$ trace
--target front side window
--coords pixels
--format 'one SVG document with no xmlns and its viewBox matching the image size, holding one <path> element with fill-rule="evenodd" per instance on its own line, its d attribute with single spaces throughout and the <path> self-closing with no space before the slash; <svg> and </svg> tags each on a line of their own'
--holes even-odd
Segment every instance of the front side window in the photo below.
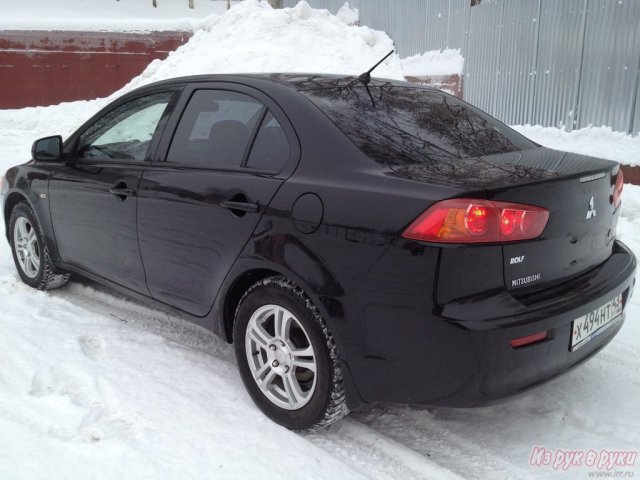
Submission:
<svg viewBox="0 0 640 480">
<path fill-rule="evenodd" d="M 150 142 L 155 132 L 156 128 L 170 101 L 173 94 L 172 92 L 164 92 L 134 99 L 116 108 L 102 117 L 80 136 L 77 151 L 77 157 L 84 159 L 110 159 L 140 161 L 145 160 Z"/>
<path fill-rule="evenodd" d="M 167 161 L 195 166 L 232 168 L 241 166 L 251 139 L 252 134 L 261 118 L 265 107 L 262 103 L 250 96 L 236 92 L 221 90 L 197 90 L 192 96 L 179 122 L 167 156 Z"/>
</svg>

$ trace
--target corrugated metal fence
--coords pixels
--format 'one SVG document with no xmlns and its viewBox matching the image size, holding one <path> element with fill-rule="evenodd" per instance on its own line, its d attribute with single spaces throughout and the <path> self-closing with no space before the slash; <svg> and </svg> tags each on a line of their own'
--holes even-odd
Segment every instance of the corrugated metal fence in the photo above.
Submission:
<svg viewBox="0 0 640 480">
<path fill-rule="evenodd" d="M 359 9 L 361 24 L 387 31 L 395 41 L 399 54 L 403 57 L 430 50 L 449 48 L 460 48 L 465 59 L 464 98 L 509 124 L 533 123 L 548 126 L 564 126 L 568 129 L 585 127 L 590 124 L 611 126 L 614 130 L 640 133 L 640 0 L 482 0 L 480 4 L 472 7 L 469 0 L 349 0 L 350 5 Z M 307 0 L 311 5 L 336 12 L 345 1 L 341 0 Z M 284 0 L 284 6 L 294 6 L 298 0 Z"/>
</svg>

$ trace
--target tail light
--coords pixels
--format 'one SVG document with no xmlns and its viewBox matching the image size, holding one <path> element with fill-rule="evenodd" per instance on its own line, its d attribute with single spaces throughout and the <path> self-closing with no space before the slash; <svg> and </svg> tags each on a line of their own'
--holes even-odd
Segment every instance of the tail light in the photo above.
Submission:
<svg viewBox="0 0 640 480">
<path fill-rule="evenodd" d="M 617 209 L 621 202 L 621 197 L 624 185 L 624 176 L 622 170 L 619 170 L 617 175 L 615 184 L 613 189 L 612 198 L 612 202 L 615 209 Z"/>
<path fill-rule="evenodd" d="M 524 240 L 536 238 L 541 235 L 547 223 L 549 216 L 549 210 L 539 207 L 512 203 L 472 199 L 453 199 L 441 201 L 433 205 L 418 217 L 401 235 L 405 238 L 430 242 L 453 243 L 472 243 L 505 242 Z"/>
</svg>

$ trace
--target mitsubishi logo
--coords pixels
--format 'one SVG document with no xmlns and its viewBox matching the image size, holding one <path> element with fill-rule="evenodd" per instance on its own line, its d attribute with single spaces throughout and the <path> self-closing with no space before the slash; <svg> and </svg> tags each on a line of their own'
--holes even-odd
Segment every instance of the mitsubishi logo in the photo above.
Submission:
<svg viewBox="0 0 640 480">
<path fill-rule="evenodd" d="M 592 196 L 589 203 L 589 209 L 587 212 L 586 216 L 586 220 L 588 220 L 596 216 L 596 213 L 594 201 L 594 197 Z"/>
</svg>

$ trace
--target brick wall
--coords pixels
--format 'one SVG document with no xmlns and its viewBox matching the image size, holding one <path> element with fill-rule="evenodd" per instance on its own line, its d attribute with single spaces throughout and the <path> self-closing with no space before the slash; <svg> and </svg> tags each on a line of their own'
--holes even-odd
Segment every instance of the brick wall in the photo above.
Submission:
<svg viewBox="0 0 640 480">
<path fill-rule="evenodd" d="M 407 76 L 406 80 L 410 82 L 434 87 L 456 96 L 457 97 L 463 99 L 463 90 L 462 77 L 457 74 L 452 75 L 443 75 L 421 76 Z"/>
<path fill-rule="evenodd" d="M 123 86 L 140 73 L 152 60 L 166 58 L 169 53 L 187 41 L 191 34 L 186 32 L 156 32 L 145 34 L 118 32 L 12 31 L 0 31 L 0 109 L 19 108 L 30 106 L 43 106 L 82 99 L 90 99 L 107 96 Z"/>
</svg>

